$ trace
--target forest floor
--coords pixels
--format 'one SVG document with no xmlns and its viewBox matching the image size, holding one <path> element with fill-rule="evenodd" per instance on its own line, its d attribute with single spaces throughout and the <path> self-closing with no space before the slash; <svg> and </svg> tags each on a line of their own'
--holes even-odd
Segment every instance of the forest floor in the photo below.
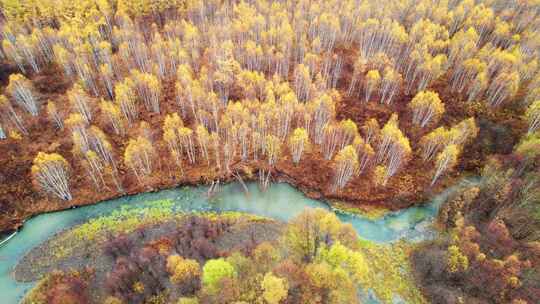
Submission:
<svg viewBox="0 0 540 304">
<path fill-rule="evenodd" d="M 442 179 L 433 187 L 429 187 L 435 164 L 423 162 L 418 154 L 420 138 L 436 126 L 420 129 L 412 126 L 410 112 L 406 104 L 412 99 L 412 95 L 402 94 L 390 105 L 382 105 L 373 100 L 365 104 L 357 97 L 344 97 L 336 107 L 337 119 L 352 119 L 360 128 L 368 118 L 376 118 L 382 126 L 394 112 L 399 114 L 400 128 L 410 140 L 413 150 L 411 161 L 383 187 L 376 186 L 370 172 L 365 172 L 348 183 L 346 187 L 336 192 L 332 191 L 333 163 L 324 159 L 317 149 L 305 152 L 298 166 L 292 163 L 287 147 L 283 147 L 282 156 L 272 170 L 272 180 L 288 182 L 312 198 L 345 202 L 349 207 L 364 206 L 395 210 L 426 202 L 429 197 L 450 185 L 463 174 L 476 173 L 481 169 L 487 156 L 495 152 L 506 154 L 527 127 L 521 118 L 522 107 L 516 105 L 493 111 L 478 102 L 467 103 L 457 96 L 451 95 L 446 88 L 446 81 L 444 76 L 430 88 L 439 93 L 446 107 L 446 112 L 438 125 L 451 126 L 468 117 L 475 117 L 480 130 L 477 139 L 466 145 L 455 170 Z M 0 142 L 0 231 L 8 231 L 19 228 L 27 218 L 37 214 L 90 204 L 127 195 L 186 185 L 207 184 L 215 180 L 226 182 L 235 181 L 234 173 L 238 173 L 246 180 L 257 180 L 259 168 L 267 169 L 266 160 L 242 162 L 238 159 L 228 172 L 218 170 L 212 162 L 209 166 L 204 160 L 192 166 L 184 166 L 183 172 L 172 166 L 167 147 L 161 143 L 161 131 L 165 115 L 141 111 L 138 116 L 150 125 L 153 139 L 160 140 L 155 146 L 158 153 L 158 165 L 152 176 L 142 186 L 122 161 L 118 162 L 121 182 L 125 192 L 117 192 L 113 185 L 104 189 L 96 189 L 85 173 L 80 160 L 72 153 L 72 140 L 68 130 L 58 130 L 47 117 L 43 108 L 38 118 L 24 117 L 30 135 L 19 139 L 9 138 Z M 58 153 L 65 157 L 71 166 L 70 181 L 74 199 L 70 201 L 62 201 L 41 193 L 32 186 L 31 173 L 32 162 L 39 151 Z M 39 74 L 30 77 L 43 104 L 54 99 L 63 117 L 67 117 L 70 107 L 65 93 L 72 84 L 56 66 L 50 66 Z M 127 144 L 126 138 L 114 135 L 105 122 L 105 118 L 96 105 L 93 122 L 109 135 L 118 161 Z M 161 105 L 162 113 L 178 112 L 173 81 L 165 81 Z M 345 92 L 351 77 L 354 54 L 345 54 L 344 75 L 338 83 L 338 91 Z M 14 67 L 4 63 L 0 63 L 0 84 L 4 90 L 7 83 L 7 74 L 15 72 Z M 128 137 L 134 136 L 136 131 L 129 129 Z M 232 91 L 232 99 L 242 96 Z"/>
</svg>

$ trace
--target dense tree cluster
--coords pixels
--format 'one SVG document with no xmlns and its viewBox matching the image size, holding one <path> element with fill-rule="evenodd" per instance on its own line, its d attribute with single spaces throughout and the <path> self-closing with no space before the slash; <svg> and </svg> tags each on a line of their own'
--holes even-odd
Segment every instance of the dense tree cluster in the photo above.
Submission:
<svg viewBox="0 0 540 304">
<path fill-rule="evenodd" d="M 215 241 L 233 222 L 223 219 L 210 220 L 204 217 L 192 216 L 182 220 L 182 224 L 173 231 L 160 236 L 167 246 L 163 247 L 149 245 L 141 246 L 137 243 L 144 242 L 144 228 L 130 235 L 122 235 L 111 238 L 103 245 L 105 253 L 114 260 L 114 268 L 108 272 L 105 284 L 110 299 L 115 299 L 120 303 L 144 303 L 157 299 L 168 289 L 172 297 L 191 296 L 201 288 L 201 282 L 206 282 L 209 276 L 208 272 L 213 266 L 205 266 L 204 270 L 200 265 L 208 260 L 213 261 L 219 257 Z M 213 274 L 218 277 L 214 281 L 219 281 L 219 275 Z"/>
<path fill-rule="evenodd" d="M 124 193 L 126 188 L 160 186 L 166 174 L 174 180 L 196 170 L 200 179 L 238 176 L 239 169 L 258 170 L 262 180 L 269 180 L 270 173 L 285 167 L 301 168 L 303 163 L 320 164 L 332 170 L 322 177 L 336 196 L 364 183 L 376 190 L 410 181 L 413 169 L 425 185 L 433 186 L 456 167 L 478 134 L 480 125 L 512 118 L 513 134 L 526 133 L 511 155 L 486 165 L 480 186 L 471 188 L 451 200 L 441 211 L 440 221 L 451 233 L 414 256 L 420 277 L 435 302 L 477 302 L 471 295 L 499 303 L 536 303 L 538 275 L 530 269 L 538 266 L 538 157 L 540 153 L 540 3 L 532 0 L 375 1 L 371 0 L 228 1 L 172 0 L 0 0 L 2 12 L 0 59 L 13 65 L 17 72 L 6 77 L 0 100 L 0 140 L 12 139 L 16 148 L 24 137 L 35 141 L 47 125 L 67 141 L 31 145 L 33 164 L 29 175 L 38 190 L 62 200 L 72 200 L 77 193 L 72 183 L 82 184 L 79 174 L 99 192 Z M 171 283 L 178 288 L 169 296 L 179 303 L 215 302 L 320 303 L 355 303 L 358 284 L 366 283 L 367 267 L 363 256 L 356 251 L 357 240 L 350 228 L 322 211 L 305 212 L 286 227 L 282 244 L 260 244 L 231 255 L 222 254 L 213 240 L 229 228 L 229 222 L 192 220 L 166 239 L 172 251 L 165 254 L 151 245 L 135 251 L 127 238 L 111 241 L 106 250 L 115 263 L 107 282 L 108 304 L 153 302 Z M 50 75 L 57 72 L 67 81 L 65 93 L 38 85 L 36 78 Z M 62 282 L 46 297 L 52 303 L 73 288 L 83 288 L 79 281 Z M 74 302 L 85 300 L 69 294 Z M 452 282 L 443 287 L 437 282 Z"/>
<path fill-rule="evenodd" d="M 95 283 L 104 287 L 104 303 L 304 303 L 359 303 L 358 293 L 369 288 L 371 272 L 367 258 L 360 249 L 359 239 L 351 225 L 340 222 L 336 215 L 322 209 L 307 209 L 285 225 L 275 237 L 267 241 L 243 240 L 229 251 L 218 251 L 220 237 L 228 232 L 237 220 L 220 217 L 189 216 L 182 220 L 175 229 L 153 236 L 145 236 L 145 227 L 128 234 L 113 236 L 102 245 L 105 254 L 114 261 L 112 268 L 106 270 L 104 281 Z M 87 294 L 90 277 L 80 289 L 81 296 Z M 95 298 L 87 299 L 81 303 L 94 303 Z M 255 232 L 247 229 L 247 234 Z"/>
<path fill-rule="evenodd" d="M 2 134 L 28 135 L 24 115 L 37 116 L 44 107 L 28 76 L 42 71 L 51 64 L 56 64 L 74 84 L 67 94 L 71 113 L 80 114 L 86 126 L 95 125 L 106 133 L 125 136 L 129 128 L 139 123 L 142 111 L 174 117 L 177 125 L 164 124 L 162 136 L 147 139 L 151 146 L 167 145 L 178 170 L 203 163 L 217 167 L 225 174 L 230 174 L 234 163 L 264 160 L 271 169 L 287 158 L 299 164 L 307 150 L 333 162 L 336 189 L 346 187 L 348 181 L 371 170 L 381 176 L 383 185 L 403 168 L 407 160 L 416 158 L 433 159 L 434 182 L 455 164 L 464 142 L 452 140 L 457 134 L 446 135 L 446 126 L 438 126 L 446 107 L 458 100 L 443 100 L 432 85 L 440 79 L 448 79 L 448 90 L 461 100 L 482 101 L 492 107 L 500 107 L 513 102 L 519 89 L 527 85 L 525 100 L 529 108 L 526 115 L 531 133 L 537 130 L 538 39 L 535 31 L 537 4 L 532 2 L 478 3 L 467 1 L 432 3 L 420 1 L 407 11 L 399 0 L 380 3 L 369 1 L 281 2 L 270 4 L 265 1 L 230 3 L 191 1 L 88 1 L 43 3 L 2 1 L 7 21 L 3 29 L 2 55 L 16 64 L 23 74 L 11 75 L 6 93 L 10 100 L 2 102 Z M 405 123 L 393 118 L 378 133 L 375 126 L 384 122 L 371 117 L 362 122 L 343 120 L 335 114 L 344 97 L 359 103 L 380 103 L 394 110 L 404 107 L 393 103 L 405 99 L 412 114 L 412 123 L 430 132 L 421 142 L 408 143 L 410 134 L 400 129 Z M 154 172 L 153 163 L 142 159 L 151 154 L 143 138 L 134 138 L 130 143 L 113 148 L 140 181 Z M 70 116 L 58 100 L 47 101 L 47 116 L 61 130 Z M 343 151 L 349 144 L 355 149 L 357 166 L 353 166 L 353 175 L 343 172 Z M 179 107 L 172 113 L 163 113 L 163 102 L 173 97 Z M 362 139 L 357 129 L 366 130 Z"/>
<path fill-rule="evenodd" d="M 422 284 L 427 287 L 427 293 L 434 302 L 451 302 L 460 298 L 465 302 L 486 301 L 497 303 L 537 303 L 540 299 L 536 284 L 540 277 L 538 266 L 540 262 L 540 249 L 538 245 L 540 228 L 539 205 L 540 200 L 538 168 L 538 152 L 531 152 L 540 146 L 540 142 L 533 136 L 527 136 L 517 146 L 512 156 L 503 158 L 497 157 L 490 159 L 482 171 L 481 182 L 465 188 L 450 198 L 442 208 L 438 217 L 439 221 L 450 233 L 437 241 L 421 247 L 413 254 L 413 260 Z"/>
</svg>

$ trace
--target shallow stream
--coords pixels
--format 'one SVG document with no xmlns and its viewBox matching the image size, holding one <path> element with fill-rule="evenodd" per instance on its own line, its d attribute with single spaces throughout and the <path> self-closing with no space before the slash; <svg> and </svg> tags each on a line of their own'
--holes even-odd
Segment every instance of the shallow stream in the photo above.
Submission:
<svg viewBox="0 0 540 304">
<path fill-rule="evenodd" d="M 306 207 L 319 207 L 329 209 L 328 205 L 323 202 L 307 198 L 299 191 L 285 183 L 272 184 L 266 192 L 261 192 L 255 183 L 248 183 L 249 195 L 245 194 L 242 187 L 236 183 L 221 186 L 221 190 L 209 200 L 206 195 L 208 186 L 185 187 L 124 197 L 88 206 L 40 215 L 28 220 L 17 234 L 0 246 L 0 303 L 5 304 L 18 303 L 23 296 L 35 283 L 19 283 L 12 278 L 11 271 L 26 252 L 61 231 L 94 218 L 110 214 L 114 210 L 126 205 L 135 208 L 148 207 L 153 201 L 167 199 L 173 201 L 175 210 L 187 212 L 208 211 L 236 211 L 250 213 L 286 221 L 297 215 Z M 361 238 L 376 242 L 389 242 L 404 238 L 409 241 L 418 241 L 433 237 L 434 232 L 431 228 L 432 221 L 442 203 L 458 186 L 453 186 L 435 197 L 432 201 L 421 206 L 389 213 L 377 219 L 371 219 L 358 215 L 353 215 L 336 211 L 341 220 L 352 224 Z"/>
</svg>

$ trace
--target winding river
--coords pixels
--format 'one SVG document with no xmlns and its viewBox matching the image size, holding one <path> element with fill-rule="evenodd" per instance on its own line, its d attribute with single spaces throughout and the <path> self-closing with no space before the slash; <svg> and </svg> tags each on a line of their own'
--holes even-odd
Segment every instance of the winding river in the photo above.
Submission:
<svg viewBox="0 0 540 304">
<path fill-rule="evenodd" d="M 272 184 L 266 192 L 261 192 L 255 183 L 248 183 L 249 195 L 246 195 L 239 184 L 233 183 L 224 186 L 211 200 L 206 197 L 208 186 L 184 187 L 124 197 L 93 205 L 51 213 L 39 215 L 27 221 L 22 230 L 0 246 L 0 303 L 5 304 L 17 303 L 35 283 L 19 283 L 12 278 L 11 271 L 26 252 L 60 231 L 84 222 L 92 218 L 107 215 L 121 206 L 128 205 L 134 208 L 148 207 L 153 201 L 167 199 L 173 201 L 175 210 L 187 212 L 208 211 L 238 211 L 260 215 L 286 221 L 300 213 L 305 207 L 319 207 L 329 209 L 328 205 L 323 202 L 307 198 L 299 191 L 285 183 Z M 434 233 L 430 225 L 442 202 L 460 185 L 450 188 L 438 195 L 430 202 L 422 206 L 389 213 L 379 219 L 371 220 L 362 216 L 346 214 L 336 211 L 342 221 L 351 223 L 362 238 L 377 242 L 389 242 L 404 238 L 410 241 L 418 241 L 433 237 Z"/>
</svg>

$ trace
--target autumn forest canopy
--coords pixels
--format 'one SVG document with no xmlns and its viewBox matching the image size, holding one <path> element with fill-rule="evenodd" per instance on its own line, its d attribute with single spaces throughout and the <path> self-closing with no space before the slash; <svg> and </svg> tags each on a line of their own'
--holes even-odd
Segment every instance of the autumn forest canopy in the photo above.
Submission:
<svg viewBox="0 0 540 304">
<path fill-rule="evenodd" d="M 393 245 L 411 275 L 404 278 L 420 287 L 404 297 L 412 303 L 538 303 L 540 299 L 540 171 L 540 1 L 530 0 L 389 0 L 233 1 L 211 0 L 0 0 L 0 232 L 16 229 L 31 215 L 89 204 L 126 195 L 186 185 L 212 184 L 255 181 L 265 190 L 274 182 L 289 182 L 310 197 L 335 202 L 349 211 L 398 210 L 427 202 L 437 194 L 465 179 L 474 180 L 446 198 L 434 223 L 438 238 L 403 247 Z M 380 246 L 363 244 L 348 226 L 317 211 L 307 211 L 271 238 L 264 238 L 240 250 L 212 248 L 220 234 L 235 225 L 224 219 L 191 219 L 191 235 L 165 234 L 158 245 L 123 231 L 126 243 L 102 244 L 114 264 L 105 287 L 109 303 L 351 303 L 360 301 L 355 291 L 358 285 L 368 286 L 384 304 L 393 299 L 374 283 L 378 268 L 366 258 L 381 259 Z M 36 296 L 44 303 L 92 303 L 95 298 L 62 292 L 91 284 L 92 271 L 54 274 L 42 286 L 51 285 L 49 292 Z M 197 252 L 183 253 L 186 238 L 203 242 Z M 383 278 L 395 284 L 403 277 L 394 273 Z M 186 228 L 184 219 L 173 225 Z"/>
</svg>

